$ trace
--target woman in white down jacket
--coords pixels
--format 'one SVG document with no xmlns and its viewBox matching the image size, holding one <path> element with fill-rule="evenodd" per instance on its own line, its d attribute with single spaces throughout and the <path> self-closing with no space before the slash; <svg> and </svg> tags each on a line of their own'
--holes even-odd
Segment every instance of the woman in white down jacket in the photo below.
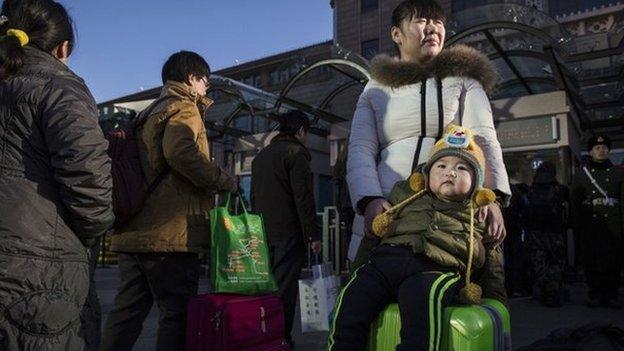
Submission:
<svg viewBox="0 0 624 351">
<path fill-rule="evenodd" d="M 381 55 L 373 59 L 370 79 L 359 99 L 352 123 L 347 164 L 347 180 L 352 201 L 357 213 L 349 255 L 352 260 L 362 239 L 364 239 L 355 264 L 366 258 L 375 241 L 369 232 L 372 219 L 390 205 L 385 199 L 396 181 L 406 179 L 417 165 L 427 161 L 429 150 L 449 123 L 462 124 L 475 132 L 477 142 L 484 151 L 487 162 L 485 186 L 495 190 L 501 201 L 482 209 L 479 218 L 487 222 L 489 236 L 485 239 L 500 243 L 505 238 L 505 229 L 499 203 L 509 201 L 510 191 L 501 148 L 496 135 L 491 108 L 486 92 L 494 86 L 497 76 L 486 57 L 470 47 L 461 45 L 443 49 L 445 34 L 444 22 L 445 16 L 441 7 L 434 0 L 405 0 L 393 10 L 391 34 L 400 54 L 398 58 Z"/>
</svg>

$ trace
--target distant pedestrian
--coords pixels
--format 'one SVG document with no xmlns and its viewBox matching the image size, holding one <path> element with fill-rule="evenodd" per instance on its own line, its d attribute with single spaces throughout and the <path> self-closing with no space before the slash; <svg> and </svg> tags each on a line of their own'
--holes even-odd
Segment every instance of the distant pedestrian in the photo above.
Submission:
<svg viewBox="0 0 624 351">
<path fill-rule="evenodd" d="M 507 291 L 510 296 L 515 297 L 530 295 L 531 289 L 527 267 L 529 262 L 528 252 L 526 252 L 527 225 L 530 220 L 528 217 L 529 204 L 528 199 L 529 186 L 512 178 L 510 178 L 511 197 L 510 204 L 507 208 L 503 208 L 503 214 L 507 232 L 507 236 L 504 242 L 505 279 Z"/>
<path fill-rule="evenodd" d="M 252 163 L 251 199 L 253 209 L 263 216 L 271 258 L 271 269 L 279 288 L 278 294 L 283 299 L 286 324 L 286 339 L 292 346 L 293 342 L 291 334 L 298 292 L 298 282 L 307 254 L 308 246 L 317 254 L 321 250 L 320 232 L 316 219 L 316 206 L 313 187 L 313 177 L 310 166 L 311 154 L 305 145 L 310 127 L 309 119 L 302 112 L 294 111 L 281 116 L 279 134 L 274 137 L 268 146 L 258 153 Z"/>
<path fill-rule="evenodd" d="M 2 151 L 0 161 L 0 284 L 0 350 L 97 350 L 100 328 L 98 317 L 99 305 L 94 285 L 90 285 L 90 266 L 94 267 L 97 254 L 96 243 L 113 222 L 111 164 L 106 152 L 108 145 L 99 126 L 96 104 L 83 80 L 66 66 L 75 44 L 72 22 L 63 6 L 53 0 L 4 0 L 0 20 L 0 143 Z"/>
<path fill-rule="evenodd" d="M 624 169 L 616 166 L 609 160 L 610 140 L 605 135 L 597 135 L 590 139 L 587 148 L 592 159 L 578 171 L 574 179 L 572 189 L 572 226 L 575 231 L 576 239 L 581 241 L 581 261 L 583 265 L 589 289 L 588 303 L 590 307 L 604 306 L 618 309 L 622 307 L 621 303 L 618 299 L 618 289 L 622 267 L 623 233 Z"/>
<path fill-rule="evenodd" d="M 566 187 L 557 182 L 555 165 L 549 162 L 544 162 L 538 168 L 528 194 L 529 207 L 528 224 L 527 249 L 531 259 L 535 284 L 538 290 L 540 301 L 545 305 L 551 307 L 560 307 L 563 303 L 564 295 L 563 280 L 567 261 L 564 237 L 567 226 L 566 222 L 569 205 L 569 193 Z"/>
<path fill-rule="evenodd" d="M 160 311 L 156 345 L 156 350 L 184 350 L 187 300 L 197 293 L 199 274 L 199 254 L 209 251 L 210 224 L 208 214 L 213 205 L 213 193 L 219 191 L 234 191 L 236 187 L 235 179 L 223 170 L 211 159 L 205 125 L 202 118 L 204 110 L 213 103 L 206 96 L 210 69 L 204 58 L 193 52 L 181 51 L 169 57 L 162 69 L 163 88 L 159 97 L 138 117 L 148 119 L 139 130 L 139 154 L 148 183 L 159 177 L 163 178 L 147 199 L 141 211 L 111 237 L 111 250 L 119 253 L 120 282 L 114 306 L 107 319 L 103 337 L 103 351 L 131 350 L 141 332 L 143 323 L 155 301 Z"/>
</svg>

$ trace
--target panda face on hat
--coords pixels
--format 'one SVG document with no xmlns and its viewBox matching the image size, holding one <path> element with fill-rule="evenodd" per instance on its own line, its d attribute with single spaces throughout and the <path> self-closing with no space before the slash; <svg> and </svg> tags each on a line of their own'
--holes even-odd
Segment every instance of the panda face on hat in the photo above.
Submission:
<svg viewBox="0 0 624 351">
<path fill-rule="evenodd" d="M 458 127 L 449 131 L 449 133 L 445 134 L 442 139 L 448 147 L 462 148 L 465 149 L 469 146 L 471 139 L 471 133 L 465 128 Z"/>
</svg>

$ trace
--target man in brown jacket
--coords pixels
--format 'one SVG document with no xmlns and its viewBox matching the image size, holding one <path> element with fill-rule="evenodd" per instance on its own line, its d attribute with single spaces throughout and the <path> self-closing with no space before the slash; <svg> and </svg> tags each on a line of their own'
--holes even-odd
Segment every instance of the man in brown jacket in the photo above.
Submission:
<svg viewBox="0 0 624 351">
<path fill-rule="evenodd" d="M 205 60 L 196 53 L 182 51 L 172 55 L 163 66 L 162 77 L 164 85 L 160 97 L 145 110 L 147 120 L 138 132 L 141 161 L 148 183 L 164 172 L 165 176 L 148 198 L 141 212 L 112 237 L 111 249 L 119 253 L 120 284 L 113 309 L 108 316 L 103 337 L 103 351 L 131 350 L 142 330 L 142 324 L 155 300 L 160 310 L 156 350 L 184 350 L 187 299 L 197 293 L 199 272 L 198 254 L 209 250 L 209 211 L 213 206 L 211 194 L 220 191 L 235 191 L 236 181 L 211 160 L 206 132 L 202 117 L 205 109 L 213 103 L 205 97 L 210 69 Z"/>
</svg>

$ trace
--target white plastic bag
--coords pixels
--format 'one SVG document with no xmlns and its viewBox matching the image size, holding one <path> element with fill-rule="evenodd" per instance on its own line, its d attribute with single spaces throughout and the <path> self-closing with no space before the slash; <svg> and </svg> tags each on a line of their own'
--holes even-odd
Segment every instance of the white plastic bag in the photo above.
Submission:
<svg viewBox="0 0 624 351">
<path fill-rule="evenodd" d="M 299 280 L 299 291 L 302 332 L 325 331 L 329 331 L 331 320 L 333 317 L 333 311 L 335 303 L 340 287 L 340 280 L 338 276 L 333 275 L 331 263 L 316 265 L 312 267 L 314 279 L 303 279 Z"/>
</svg>

